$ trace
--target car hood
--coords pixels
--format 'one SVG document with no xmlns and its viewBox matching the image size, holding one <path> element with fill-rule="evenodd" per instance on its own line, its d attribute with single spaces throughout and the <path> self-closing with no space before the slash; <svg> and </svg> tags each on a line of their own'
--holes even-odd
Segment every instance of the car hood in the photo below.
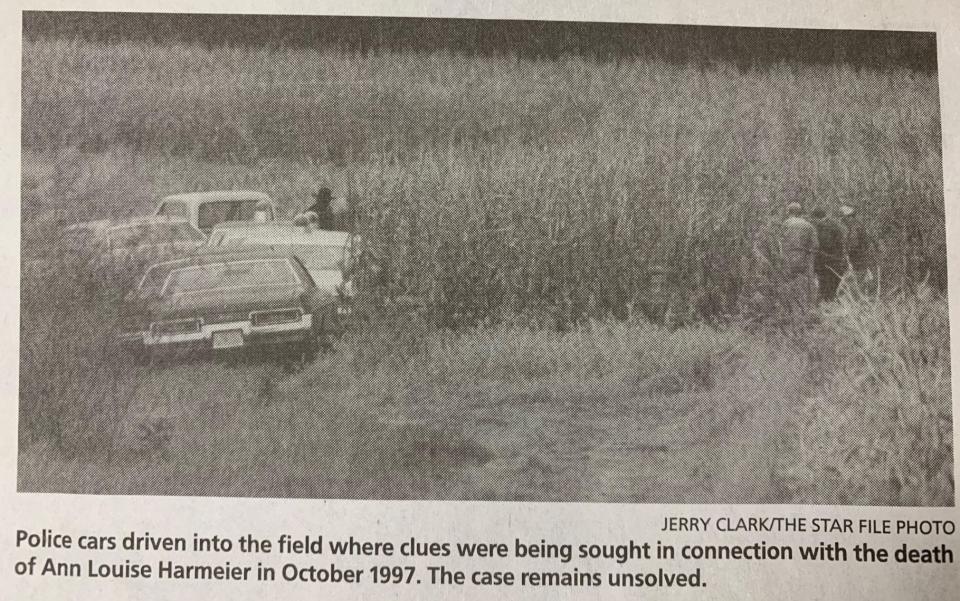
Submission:
<svg viewBox="0 0 960 601">
<path fill-rule="evenodd" d="M 151 313 L 155 319 L 171 319 L 201 316 L 208 314 L 238 313 L 294 306 L 300 306 L 305 289 L 301 286 L 259 286 L 255 287 L 238 288 L 176 295 L 157 300 L 152 303 Z"/>
</svg>

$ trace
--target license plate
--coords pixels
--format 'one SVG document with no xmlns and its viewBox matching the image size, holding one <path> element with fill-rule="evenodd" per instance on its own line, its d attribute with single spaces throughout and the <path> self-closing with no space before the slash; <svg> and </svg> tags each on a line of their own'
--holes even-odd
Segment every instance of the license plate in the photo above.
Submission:
<svg viewBox="0 0 960 601">
<path fill-rule="evenodd" d="M 213 349 L 225 349 L 242 347 L 244 343 L 242 331 L 240 330 L 230 330 L 228 331 L 214 332 L 212 336 Z"/>
</svg>

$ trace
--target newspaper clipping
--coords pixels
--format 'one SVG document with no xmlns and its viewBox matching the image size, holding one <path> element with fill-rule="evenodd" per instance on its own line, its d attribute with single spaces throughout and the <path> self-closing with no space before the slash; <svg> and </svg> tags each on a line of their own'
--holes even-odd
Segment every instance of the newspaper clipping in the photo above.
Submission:
<svg viewBox="0 0 960 601">
<path fill-rule="evenodd" d="M 77 2 L 3 9 L 5 151 L 0 168 L 9 210 L 4 221 L 0 424 L 0 599 L 489 599 L 959 598 L 949 288 L 954 288 L 956 163 L 960 155 L 960 17 L 948 3 L 872 5 L 867 1 L 790 7 L 733 2 L 708 9 L 684 2 L 555 10 L 535 4 L 462 5 L 190 2 L 171 7 Z"/>
</svg>

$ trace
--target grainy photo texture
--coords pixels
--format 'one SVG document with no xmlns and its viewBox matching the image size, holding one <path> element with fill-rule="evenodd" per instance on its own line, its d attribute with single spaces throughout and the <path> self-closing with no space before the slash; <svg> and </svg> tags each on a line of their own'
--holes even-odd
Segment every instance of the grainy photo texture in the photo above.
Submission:
<svg viewBox="0 0 960 601">
<path fill-rule="evenodd" d="M 21 491 L 105 494 L 391 499 L 899 505 L 954 505 L 954 490 L 943 192 L 935 35 L 930 33 L 768 29 L 513 21 L 97 13 L 28 12 L 23 21 L 21 334 L 18 486 Z"/>
</svg>

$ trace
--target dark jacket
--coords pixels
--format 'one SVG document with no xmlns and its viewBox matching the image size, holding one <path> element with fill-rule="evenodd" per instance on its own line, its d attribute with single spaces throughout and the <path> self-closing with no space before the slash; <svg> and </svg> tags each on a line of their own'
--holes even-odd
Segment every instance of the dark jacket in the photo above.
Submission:
<svg viewBox="0 0 960 601">
<path fill-rule="evenodd" d="M 317 228 L 325 230 L 334 230 L 334 216 L 331 207 L 331 199 L 317 199 L 311 206 L 306 209 L 306 212 L 313 212 L 317 214 L 318 218 L 318 223 Z"/>
<path fill-rule="evenodd" d="M 837 219 L 827 216 L 814 221 L 817 232 L 819 246 L 815 263 L 818 268 L 828 267 L 835 270 L 845 268 L 847 260 L 847 231 L 845 226 Z"/>
<path fill-rule="evenodd" d="M 847 245 L 849 260 L 854 270 L 861 271 L 870 267 L 873 260 L 874 249 L 875 245 L 869 234 L 863 224 L 855 217 L 844 219 L 843 223 L 847 229 Z"/>
</svg>

